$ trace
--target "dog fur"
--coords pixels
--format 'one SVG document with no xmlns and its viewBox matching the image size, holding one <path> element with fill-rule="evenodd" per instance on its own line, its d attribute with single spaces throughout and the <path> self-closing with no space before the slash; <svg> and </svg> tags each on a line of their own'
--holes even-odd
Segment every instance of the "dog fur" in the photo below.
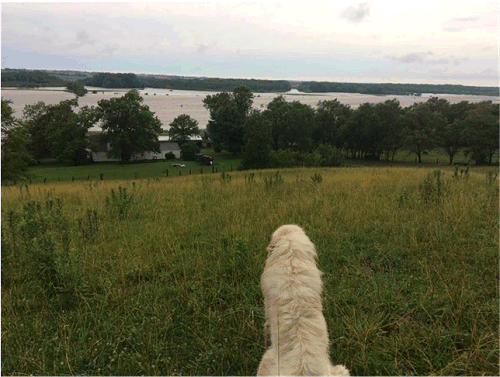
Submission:
<svg viewBox="0 0 500 377">
<path fill-rule="evenodd" d="M 332 366 L 329 360 L 328 351 L 329 341 L 326 323 L 322 311 L 321 295 L 322 289 L 321 271 L 316 266 L 316 253 L 315 246 L 300 227 L 296 225 L 283 225 L 274 232 L 268 249 L 269 253 L 261 280 L 265 303 L 266 331 L 270 337 L 270 346 L 263 356 L 257 374 L 259 376 L 277 375 L 294 376 L 318 376 L 322 375 L 335 376 L 349 376 L 349 371 L 342 365 Z"/>
</svg>

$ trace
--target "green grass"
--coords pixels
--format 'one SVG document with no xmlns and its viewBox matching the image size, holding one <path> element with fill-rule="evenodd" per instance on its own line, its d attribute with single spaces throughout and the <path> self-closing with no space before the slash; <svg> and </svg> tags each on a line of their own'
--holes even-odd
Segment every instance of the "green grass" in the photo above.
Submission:
<svg viewBox="0 0 500 377">
<path fill-rule="evenodd" d="M 7 375 L 254 375 L 264 351 L 264 315 L 260 279 L 271 234 L 280 225 L 293 222 L 303 227 L 318 249 L 320 269 L 324 272 L 324 312 L 331 342 L 330 349 L 332 362 L 345 364 L 354 375 L 498 375 L 499 346 L 498 233 L 498 181 L 488 181 L 481 175 L 453 178 L 451 172 L 434 173 L 428 168 L 347 168 L 241 172 L 138 180 L 73 182 L 2 187 L 2 374 Z"/>
<path fill-rule="evenodd" d="M 215 158 L 216 164 L 215 168 L 191 161 L 173 160 L 169 161 L 161 160 L 145 162 L 134 162 L 123 165 L 117 162 L 105 163 L 97 163 L 88 165 L 72 166 L 57 164 L 46 164 L 30 168 L 28 172 L 32 175 L 31 183 L 43 183 L 88 180 L 101 180 L 101 173 L 104 180 L 153 178 L 169 177 L 183 175 L 208 174 L 214 172 L 231 172 L 238 169 L 241 159 L 232 157 L 227 152 L 216 153 L 211 149 L 204 149 L 201 153 L 211 155 Z M 415 164 L 415 155 L 405 151 L 398 152 L 395 157 L 395 163 L 390 163 L 383 161 L 348 160 L 349 166 L 376 166 L 397 165 L 420 166 L 427 167 L 431 165 L 435 167 L 442 166 L 448 170 L 454 170 L 448 166 L 449 158 L 444 152 L 437 149 L 422 156 L 422 164 Z M 490 170 L 495 170 L 495 167 L 476 166 L 472 165 L 472 170 L 485 174 Z M 454 157 L 454 162 L 467 162 L 468 158 L 461 152 Z M 186 167 L 172 167 L 176 163 L 183 163 Z M 494 157 L 494 162 L 498 164 L 498 152 Z"/>
<path fill-rule="evenodd" d="M 104 180 L 152 178 L 159 177 L 169 177 L 173 176 L 211 173 L 217 168 L 216 172 L 236 170 L 240 163 L 240 159 L 232 158 L 226 153 L 214 153 L 213 150 L 202 150 L 202 153 L 211 155 L 215 157 L 216 164 L 213 168 L 193 161 L 173 160 L 168 161 L 162 160 L 143 162 L 133 162 L 123 165 L 118 162 L 113 162 L 97 163 L 86 165 L 72 166 L 57 164 L 50 164 L 35 166 L 29 169 L 29 173 L 33 175 L 31 183 L 41 183 L 60 182 L 76 180 L 100 180 L 102 174 Z M 172 164 L 184 164 L 186 167 L 173 167 Z"/>
</svg>

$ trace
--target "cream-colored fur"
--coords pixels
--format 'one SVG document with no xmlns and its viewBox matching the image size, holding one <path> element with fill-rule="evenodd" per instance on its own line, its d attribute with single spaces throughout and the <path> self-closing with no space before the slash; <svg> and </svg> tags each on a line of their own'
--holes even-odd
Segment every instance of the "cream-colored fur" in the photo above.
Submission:
<svg viewBox="0 0 500 377">
<path fill-rule="evenodd" d="M 257 375 L 262 376 L 272 375 L 295 376 L 309 375 L 314 376 L 326 375 L 331 376 L 349 376 L 349 371 L 342 365 L 332 366 L 329 360 L 328 353 L 329 340 L 326 324 L 322 311 L 321 295 L 322 289 L 321 271 L 316 266 L 316 248 L 301 228 L 296 225 L 283 225 L 275 231 L 268 249 L 269 253 L 261 280 L 265 303 L 266 329 L 270 332 L 271 346 L 264 354 L 259 367 Z"/>
</svg>

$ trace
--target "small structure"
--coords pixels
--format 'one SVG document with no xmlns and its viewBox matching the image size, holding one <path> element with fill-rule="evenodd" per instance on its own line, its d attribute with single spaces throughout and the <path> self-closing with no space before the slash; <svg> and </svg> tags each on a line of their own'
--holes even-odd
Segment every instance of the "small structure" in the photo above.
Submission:
<svg viewBox="0 0 500 377">
<path fill-rule="evenodd" d="M 131 159 L 132 161 L 143 160 L 147 160 L 166 159 L 166 154 L 173 153 L 177 159 L 181 157 L 181 151 L 178 143 L 171 141 L 169 136 L 159 136 L 158 140 L 160 144 L 160 153 L 152 152 L 147 152 L 135 155 Z M 111 143 L 106 143 L 101 140 L 101 134 L 90 135 L 91 143 L 96 147 L 96 151 L 91 153 L 93 163 L 94 162 L 99 162 L 120 161 L 120 159 L 114 158 L 109 158 L 107 154 L 111 147 Z M 198 135 L 190 137 L 190 141 L 201 142 L 202 140 L 201 136 Z"/>
</svg>

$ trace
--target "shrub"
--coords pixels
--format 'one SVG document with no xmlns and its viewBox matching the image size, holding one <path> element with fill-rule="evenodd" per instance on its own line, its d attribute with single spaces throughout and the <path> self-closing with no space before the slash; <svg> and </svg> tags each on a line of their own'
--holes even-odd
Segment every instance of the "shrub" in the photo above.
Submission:
<svg viewBox="0 0 500 377">
<path fill-rule="evenodd" d="M 165 154 L 165 159 L 167 160 L 171 160 L 176 159 L 176 157 L 174 153 L 173 152 L 169 152 Z"/>
<path fill-rule="evenodd" d="M 299 166 L 299 152 L 295 152 L 287 149 L 279 149 L 281 150 L 271 152 L 271 166 L 281 168 Z"/>
<path fill-rule="evenodd" d="M 195 161 L 196 155 L 200 153 L 201 149 L 198 144 L 198 143 L 190 141 L 182 144 L 181 149 L 181 156 L 183 160 L 188 161 Z"/>
<path fill-rule="evenodd" d="M 340 166 L 345 165 L 345 158 L 340 150 L 330 145 L 320 144 L 315 151 L 316 153 L 320 154 L 323 159 L 323 166 Z"/>
</svg>

